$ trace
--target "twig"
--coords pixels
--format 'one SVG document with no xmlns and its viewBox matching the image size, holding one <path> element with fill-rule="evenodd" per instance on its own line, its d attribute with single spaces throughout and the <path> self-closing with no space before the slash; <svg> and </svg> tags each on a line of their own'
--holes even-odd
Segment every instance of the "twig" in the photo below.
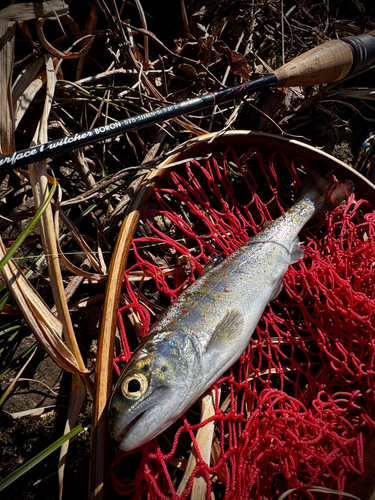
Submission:
<svg viewBox="0 0 375 500">
<path fill-rule="evenodd" d="M 186 36 L 190 34 L 189 24 L 187 14 L 184 0 L 180 0 L 181 9 L 184 27 L 185 33 Z"/>
<path fill-rule="evenodd" d="M 147 23 L 143 8 L 139 0 L 135 0 L 136 5 L 139 12 L 140 17 L 142 25 L 145 30 L 147 30 Z M 145 66 L 147 69 L 149 62 L 149 55 L 148 38 L 145 34 L 144 36 L 144 54 Z"/>
<path fill-rule="evenodd" d="M 196 443 L 201 457 L 208 466 L 210 465 L 211 453 L 215 422 L 212 420 L 204 426 L 198 429 L 196 437 Z M 189 459 L 183 477 L 177 490 L 177 495 L 182 496 L 185 492 L 187 486 L 192 473 L 198 463 L 198 456 L 195 447 L 193 447 L 190 453 Z M 215 414 L 215 402 L 216 392 L 213 388 L 210 393 L 203 397 L 201 403 L 201 422 L 205 421 Z M 191 493 L 191 498 L 195 500 L 202 500 L 206 499 L 207 485 L 205 478 L 201 475 L 197 474 L 194 480 Z M 218 391 L 218 396 L 220 399 L 220 388 Z"/>
</svg>

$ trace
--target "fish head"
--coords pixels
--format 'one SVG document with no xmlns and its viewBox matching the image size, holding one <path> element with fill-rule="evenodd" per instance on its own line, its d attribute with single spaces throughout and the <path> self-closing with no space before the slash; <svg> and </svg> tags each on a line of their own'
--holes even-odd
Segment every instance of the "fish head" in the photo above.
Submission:
<svg viewBox="0 0 375 500">
<path fill-rule="evenodd" d="M 184 398 L 187 388 L 187 381 L 192 378 L 189 374 L 189 358 L 180 354 L 186 351 L 186 343 L 174 335 L 171 343 L 167 340 L 169 335 L 165 333 L 161 348 L 156 345 L 153 339 L 143 345 L 135 352 L 119 378 L 113 393 L 109 406 L 110 433 L 113 439 L 120 441 L 119 448 L 123 451 L 129 451 L 143 445 L 161 433 L 183 414 L 191 403 Z"/>
</svg>

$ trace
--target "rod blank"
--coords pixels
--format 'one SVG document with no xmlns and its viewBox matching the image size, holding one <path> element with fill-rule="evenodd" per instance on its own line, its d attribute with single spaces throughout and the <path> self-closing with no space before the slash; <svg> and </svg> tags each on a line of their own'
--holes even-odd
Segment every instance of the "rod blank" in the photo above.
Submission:
<svg viewBox="0 0 375 500">
<path fill-rule="evenodd" d="M 9 171 L 65 152 L 101 141 L 105 139 L 152 125 L 179 116 L 232 100 L 265 87 L 268 88 L 276 84 L 277 80 L 274 74 L 254 81 L 251 81 L 235 87 L 231 87 L 215 93 L 206 94 L 200 97 L 162 108 L 103 126 L 39 145 L 7 155 L 0 157 L 0 173 Z"/>
</svg>

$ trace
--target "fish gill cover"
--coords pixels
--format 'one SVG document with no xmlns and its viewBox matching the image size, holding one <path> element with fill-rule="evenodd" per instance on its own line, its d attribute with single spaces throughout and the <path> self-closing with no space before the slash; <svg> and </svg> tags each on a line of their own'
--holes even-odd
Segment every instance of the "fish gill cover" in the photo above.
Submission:
<svg viewBox="0 0 375 500">
<path fill-rule="evenodd" d="M 186 487 L 178 489 L 191 447 L 196 447 L 195 432 L 207 422 L 200 422 L 198 403 L 163 434 L 134 452 L 117 454 L 113 462 L 111 473 L 116 490 L 129 498 L 142 499 L 189 498 L 195 476 L 205 477 L 207 484 L 207 499 L 213 491 L 217 499 L 275 498 L 290 488 L 305 486 L 324 486 L 344 491 L 364 470 L 364 444 L 374 432 L 375 278 L 375 215 L 371 203 L 351 197 L 348 202 L 326 215 L 309 223 L 300 236 L 306 257 L 290 267 L 283 280 L 284 288 L 278 297 L 268 305 L 247 349 L 236 364 L 215 383 L 216 396 L 211 461 L 207 466 L 196 448 L 198 460 Z M 127 361 L 137 344 L 135 330 L 142 339 L 163 308 L 178 297 L 183 288 L 199 276 L 205 264 L 216 254 L 228 255 L 291 205 L 300 187 L 301 165 L 306 166 L 300 158 L 289 159 L 280 152 L 266 158 L 253 147 L 240 155 L 230 148 L 220 155 L 209 155 L 204 159 L 191 161 L 177 171 L 171 172 L 166 182 L 156 190 L 145 211 L 133 244 L 133 255 L 126 273 L 127 295 L 119 316 L 123 353 L 115 359 L 115 368 L 119 374 L 118 363 Z M 305 491 L 294 494 L 294 498 L 313 496 Z M 146 278 L 139 281 L 139 270 Z"/>
</svg>

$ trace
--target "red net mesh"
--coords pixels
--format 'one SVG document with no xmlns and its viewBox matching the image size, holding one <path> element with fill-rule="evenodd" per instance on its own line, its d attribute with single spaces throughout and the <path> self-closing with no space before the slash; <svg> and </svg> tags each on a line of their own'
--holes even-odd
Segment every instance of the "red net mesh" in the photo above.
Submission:
<svg viewBox="0 0 375 500">
<path fill-rule="evenodd" d="M 374 296 L 375 258 L 375 214 L 369 201 L 355 201 L 353 195 L 348 203 L 322 218 L 312 221 L 301 234 L 306 257 L 289 268 L 284 278 L 284 287 L 278 298 L 268 305 L 247 349 L 238 361 L 216 384 L 215 428 L 211 464 L 199 459 L 182 498 L 190 497 L 194 476 L 201 474 L 207 480 L 207 499 L 213 491 L 218 499 L 254 499 L 274 498 L 291 488 L 309 485 L 345 490 L 352 479 L 363 473 L 364 444 L 375 428 L 374 411 L 375 300 Z M 144 214 L 135 239 L 126 274 L 127 306 L 120 310 L 119 319 L 124 352 L 115 362 L 127 361 L 136 344 L 134 326 L 139 327 L 139 337 L 143 339 L 158 312 L 176 298 L 185 286 L 193 282 L 213 255 L 220 253 L 227 255 L 260 230 L 265 220 L 273 219 L 291 205 L 300 185 L 297 173 L 304 161 L 300 158 L 289 159 L 280 152 L 266 158 L 253 147 L 240 156 L 230 148 L 220 155 L 209 154 L 204 160 L 192 161 L 169 175 L 163 186 L 157 189 Z M 112 478 L 117 491 L 132 498 L 180 498 L 176 493 L 193 442 L 196 429 L 208 422 L 200 422 L 198 403 L 164 434 L 138 451 L 126 454 L 118 453 L 112 466 Z M 298 492 L 294 498 L 305 497 L 310 494 Z M 191 256 L 184 264 L 182 256 Z"/>
</svg>

